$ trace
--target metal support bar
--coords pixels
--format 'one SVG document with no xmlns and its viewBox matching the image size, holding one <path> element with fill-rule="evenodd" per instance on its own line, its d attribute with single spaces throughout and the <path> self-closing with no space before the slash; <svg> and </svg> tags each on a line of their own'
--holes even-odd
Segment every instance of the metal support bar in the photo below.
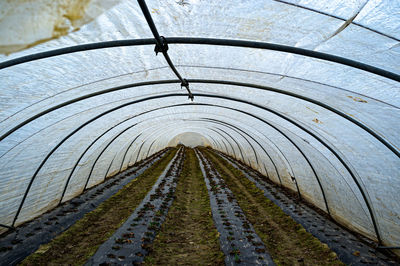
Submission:
<svg viewBox="0 0 400 266">
<path fill-rule="evenodd" d="M 377 225 L 376 219 L 371 205 L 369 200 L 364 190 L 361 186 L 357 179 L 352 171 L 346 163 L 335 151 L 335 150 L 326 143 L 320 138 L 312 132 L 305 128 L 295 121 L 278 112 L 266 107 L 250 102 L 244 100 L 220 95 L 202 94 L 196 94 L 197 96 L 211 98 L 217 98 L 224 99 L 236 102 L 240 102 L 246 104 L 251 105 L 272 113 L 282 118 L 295 125 L 309 134 L 318 140 L 322 144 L 332 152 L 335 156 L 345 167 L 349 172 L 360 191 L 366 204 L 370 214 L 378 240 L 381 244 L 381 240 Z M 173 94 L 169 94 L 153 96 L 129 102 L 113 108 L 100 114 L 89 120 L 73 131 L 69 134 L 59 143 L 55 146 L 42 162 L 31 179 L 29 184 L 26 190 L 13 222 L 12 226 L 14 226 L 31 186 L 38 173 L 44 164 L 55 150 L 60 146 L 70 137 L 81 129 L 88 124 L 106 114 L 129 105 L 154 99 L 164 98 L 171 97 L 181 97 L 186 95 L 180 94 L 175 93 Z M 240 111 L 256 118 L 267 123 L 263 119 L 241 110 Z M 223 108 L 234 110 L 238 111 L 238 109 L 223 106 Z"/>
<path fill-rule="evenodd" d="M 253 146 L 246 137 L 245 137 L 237 130 L 240 130 L 240 129 L 236 127 L 229 123 L 224 122 L 220 120 L 213 119 L 207 118 L 203 118 L 200 120 L 204 121 L 205 120 L 209 122 L 212 122 L 220 124 L 226 126 L 230 128 L 236 132 L 243 137 L 250 146 L 252 149 L 255 155 L 257 163 L 257 164 L 260 168 L 260 165 L 257 154 Z M 268 172 L 266 166 L 265 168 L 265 164 L 263 162 L 263 166 L 268 178 L 269 178 Z M 247 133 L 245 134 L 249 136 Z M 257 144 L 259 144 L 258 141 Z M 262 145 L 261 148 L 263 148 Z M 198 120 L 193 120 L 196 121 Z M 236 131 L 235 128 L 237 129 Z M 249 164 L 250 166 L 250 161 Z M 273 161 L 272 163 L 274 164 Z"/>
<path fill-rule="evenodd" d="M 255 84 L 244 83 L 232 81 L 218 80 L 194 79 L 190 80 L 191 83 L 217 84 L 227 85 L 247 87 L 275 92 L 303 100 L 312 103 L 329 110 L 342 117 L 366 131 L 389 149 L 400 158 L 400 152 L 382 137 L 367 126 L 337 109 L 319 101 L 301 95 L 286 91 L 270 87 L 263 86 Z M 153 81 L 136 83 L 119 86 L 107 89 L 86 95 L 64 102 L 38 113 L 18 124 L 9 130 L 0 137 L 0 141 L 1 141 L 8 136 L 20 128 L 38 118 L 46 114 L 58 109 L 82 100 L 115 91 L 136 87 L 151 85 L 155 85 L 176 83 L 180 82 L 177 80 L 161 80 L 157 81 Z"/>
<path fill-rule="evenodd" d="M 182 77 L 174 65 L 168 54 L 168 43 L 166 38 L 162 36 L 160 36 L 152 18 L 147 6 L 145 0 L 138 0 L 138 3 L 141 9 L 149 27 L 156 41 L 155 51 L 156 55 L 160 52 L 162 53 L 164 57 L 171 69 L 177 77 L 181 82 L 181 87 L 185 87 L 189 95 L 188 97 L 192 102 L 194 98 L 189 88 L 189 84 L 187 80 L 183 78 Z"/>
<path fill-rule="evenodd" d="M 146 159 L 149 155 L 149 153 L 155 141 L 155 139 L 150 145 L 147 152 Z"/>
<path fill-rule="evenodd" d="M 400 82 L 400 75 L 389 71 L 356 61 L 342 57 L 320 52 L 289 46 L 270 43 L 239 40 L 226 39 L 204 38 L 182 37 L 169 37 L 165 40 L 170 44 L 200 44 L 209 45 L 230 46 L 263 49 L 289 53 L 310 57 L 333 62 L 359 69 L 396 81 Z M 127 46 L 158 44 L 155 39 L 129 39 L 127 40 L 123 40 L 100 42 L 80 45 L 57 49 L 53 50 L 29 55 L 5 61 L 0 63 L 0 70 L 5 68 L 35 60 L 66 54 L 90 50 Z M 180 79 L 181 83 L 184 79 Z"/>
<path fill-rule="evenodd" d="M 367 207 L 371 218 L 376 235 L 379 243 L 382 243 L 375 215 L 372 207 L 366 193 L 357 179 L 351 168 L 347 164 L 332 147 L 315 134 L 298 123 L 282 114 L 264 106 L 259 105 L 254 103 L 239 99 L 229 97 L 225 96 L 216 95 L 196 94 L 197 96 L 201 96 L 215 98 L 215 97 L 240 102 L 251 105 L 272 113 L 278 116 L 295 125 L 312 136 L 316 139 L 323 145 L 330 150 L 335 157 L 339 160 L 349 173 L 360 191 L 360 192 Z M 265 120 L 247 112 L 240 110 L 240 111 L 245 113 L 267 123 Z M 238 109 L 227 107 L 225 105 L 225 108 L 234 110 L 238 110 Z M 304 153 L 301 151 L 302 155 Z"/>
<path fill-rule="evenodd" d="M 282 186 L 282 181 L 278 170 L 275 163 L 272 159 L 272 158 L 269 154 L 259 142 L 249 134 L 243 130 L 230 124 L 229 125 L 233 127 L 234 127 L 238 130 L 239 130 L 244 134 L 245 134 L 249 137 L 256 143 L 257 143 L 267 156 L 270 160 L 274 167 L 275 171 L 276 172 L 281 186 Z M 246 139 L 251 146 L 255 154 L 255 155 L 257 159 L 257 156 L 254 148 L 247 139 Z M 268 172 L 266 169 L 264 165 L 265 170 L 268 176 Z M 227 122 L 219 121 L 221 123 L 225 123 Z M 300 192 L 298 190 L 298 192 L 300 196 Z M 209 120 L 211 119 L 206 119 Z"/>
<path fill-rule="evenodd" d="M 234 138 L 224 130 L 220 128 L 216 127 L 214 128 L 218 130 L 219 130 L 225 134 L 230 137 L 237 146 L 238 148 L 243 162 L 245 163 L 245 161 L 242 150 L 241 146 L 239 145 L 235 138 Z"/>
<path fill-rule="evenodd" d="M 331 215 L 330 212 L 329 206 L 327 201 L 325 191 L 320 180 L 320 178 L 308 157 L 305 154 L 295 142 L 285 133 L 277 127 L 270 123 L 265 120 L 262 120 L 271 127 L 273 128 L 286 138 L 289 142 L 291 142 L 302 155 L 307 162 L 311 169 L 314 175 L 315 176 L 321 190 L 327 212 L 329 216 Z M 299 196 L 301 197 L 299 189 L 296 181 L 296 185 L 298 192 Z M 231 108 L 233 109 L 231 110 L 239 110 L 237 109 Z"/>
<path fill-rule="evenodd" d="M 138 135 L 131 141 L 131 142 L 128 146 L 128 147 L 125 152 L 122 160 L 119 172 L 123 171 L 122 170 L 123 164 L 125 160 L 125 158 L 129 150 L 133 144 L 137 139 L 138 138 L 142 135 L 142 133 Z M 128 166 L 129 168 L 129 165 Z"/>
<path fill-rule="evenodd" d="M 214 131 L 216 133 L 222 137 L 229 144 L 233 153 L 233 157 L 234 156 L 237 161 L 238 159 L 236 155 L 235 151 L 231 142 L 229 141 L 228 140 L 224 135 L 215 129 L 210 128 L 210 130 Z M 229 154 L 228 150 L 227 153 Z"/>
<path fill-rule="evenodd" d="M 141 144 L 138 152 L 135 160 L 135 163 L 138 161 L 139 155 L 143 146 L 145 142 L 143 140 L 142 144 Z"/>
<path fill-rule="evenodd" d="M 111 161 L 107 169 L 103 178 L 103 180 L 106 180 L 108 173 L 113 163 L 116 156 L 116 153 L 115 155 Z"/>
<path fill-rule="evenodd" d="M 128 130 L 132 128 L 138 124 L 136 123 L 126 128 L 119 133 L 115 136 L 113 138 L 104 148 L 97 157 L 92 166 L 85 184 L 84 189 L 85 191 L 87 188 L 87 186 L 89 182 L 91 176 L 95 166 L 97 162 L 100 158 L 101 156 L 106 150 L 117 138 Z"/>
</svg>

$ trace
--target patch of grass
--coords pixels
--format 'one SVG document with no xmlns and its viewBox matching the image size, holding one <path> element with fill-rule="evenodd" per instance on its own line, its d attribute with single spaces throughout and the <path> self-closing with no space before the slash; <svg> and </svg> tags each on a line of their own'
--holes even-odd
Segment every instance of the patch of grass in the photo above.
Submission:
<svg viewBox="0 0 400 266">
<path fill-rule="evenodd" d="M 152 245 L 152 250 L 149 255 L 145 258 L 145 264 L 150 265 L 224 265 L 224 255 L 220 249 L 219 235 L 213 223 L 209 198 L 208 193 L 198 161 L 193 149 L 186 148 L 186 160 L 185 158 L 183 169 L 179 178 L 175 194 L 176 198 L 172 205 L 162 226 L 160 231 Z"/>
<path fill-rule="evenodd" d="M 82 219 L 78 221 L 67 230 L 58 236 L 49 243 L 41 246 L 37 251 L 26 258 L 21 264 L 24 265 L 83 265 L 95 252 L 100 245 L 113 235 L 113 234 L 126 220 L 133 212 L 153 186 L 160 175 L 175 155 L 176 149 L 169 151 L 157 162 L 145 171 L 138 177 L 126 185 L 119 191 L 100 205 L 94 210 L 86 214 Z"/>
<path fill-rule="evenodd" d="M 260 237 L 266 246 L 271 256 L 277 265 L 297 265 L 301 264 L 310 265 L 345 265 L 339 261 L 336 254 L 325 244 L 320 241 L 309 233 L 299 224 L 286 214 L 276 205 L 271 201 L 265 197 L 263 192 L 241 172 L 215 153 L 202 149 L 203 153 L 209 158 L 228 186 L 234 194 L 238 203 L 245 214 L 247 219 L 251 222 L 256 232 Z"/>
</svg>

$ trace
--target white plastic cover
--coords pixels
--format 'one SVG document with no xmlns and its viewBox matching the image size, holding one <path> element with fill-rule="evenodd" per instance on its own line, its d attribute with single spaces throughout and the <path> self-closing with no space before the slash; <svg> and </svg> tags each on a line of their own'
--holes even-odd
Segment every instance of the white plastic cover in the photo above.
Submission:
<svg viewBox="0 0 400 266">
<path fill-rule="evenodd" d="M 305 100 L 275 92 L 243 86 L 224 85 L 212 83 L 190 83 L 191 92 L 206 95 L 196 96 L 193 104 L 184 96 L 169 96 L 169 94 L 185 94 L 178 82 L 127 88 L 87 98 L 54 110 L 31 121 L 0 141 L 0 224 L 11 226 L 30 181 L 35 177 L 15 225 L 25 222 L 82 192 L 86 184 L 90 187 L 163 148 L 177 135 L 187 132 L 201 133 L 214 148 L 231 155 L 260 171 L 274 181 L 300 193 L 303 197 L 331 215 L 339 222 L 373 239 L 377 237 L 366 201 L 370 204 L 383 244 L 390 246 L 400 246 L 400 158 L 361 127 L 325 108 Z M 147 3 L 161 36 L 205 37 L 248 40 L 283 44 L 341 56 L 400 74 L 400 1 L 343 1 L 298 0 L 212 1 L 189 0 L 151 1 Z M 376 133 L 398 151 L 400 146 L 400 84 L 395 81 L 351 67 L 303 56 L 265 50 L 221 46 L 169 44 L 169 55 L 182 76 L 188 79 L 221 80 L 248 83 L 275 88 L 319 101 L 353 118 Z M 50 108 L 80 97 L 123 85 L 142 82 L 177 79 L 160 54 L 156 58 L 153 45 L 93 50 L 37 60 L 0 70 L 0 135 L 4 134 L 19 124 Z M 121 1 L 96 18 L 70 34 L 0 58 L 5 61 L 25 55 L 79 44 L 120 39 L 151 38 L 151 33 L 136 1 Z M 112 108 L 116 109 L 87 124 L 92 119 Z M 35 171 L 52 151 L 36 176 Z M 285 119 L 260 107 L 265 107 L 282 115 Z M 81 160 L 71 176 L 71 171 L 81 155 Z M 1 33 L 7 26 L 0 22 Z M 344 164 L 355 174 L 353 178 Z M 327 146 L 341 158 L 342 163 Z"/>
</svg>

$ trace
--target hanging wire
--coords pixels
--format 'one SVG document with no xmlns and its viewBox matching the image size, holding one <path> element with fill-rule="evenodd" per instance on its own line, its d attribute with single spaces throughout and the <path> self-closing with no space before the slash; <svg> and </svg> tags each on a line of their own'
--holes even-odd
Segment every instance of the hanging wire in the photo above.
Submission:
<svg viewBox="0 0 400 266">
<path fill-rule="evenodd" d="M 162 36 L 160 36 L 155 25 L 150 13 L 144 0 L 138 0 L 139 5 L 149 26 L 156 41 L 156 45 L 154 50 L 157 56 L 158 53 L 162 53 L 168 64 L 174 73 L 181 82 L 181 87 L 185 87 L 188 92 L 189 96 L 189 97 L 193 102 L 194 97 L 189 88 L 189 84 L 187 80 L 183 78 L 182 77 L 172 62 L 168 54 L 168 44 L 166 38 Z"/>
</svg>

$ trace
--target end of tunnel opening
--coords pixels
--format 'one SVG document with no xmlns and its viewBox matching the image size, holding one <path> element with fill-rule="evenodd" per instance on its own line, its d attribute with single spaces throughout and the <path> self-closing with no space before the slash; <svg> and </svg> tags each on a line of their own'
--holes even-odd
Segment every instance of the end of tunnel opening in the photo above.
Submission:
<svg viewBox="0 0 400 266">
<path fill-rule="evenodd" d="M 180 144 L 190 147 L 203 146 L 211 146 L 210 142 L 207 138 L 200 134 L 195 132 L 185 132 L 175 136 L 169 141 L 168 146 L 176 146 Z"/>
</svg>

